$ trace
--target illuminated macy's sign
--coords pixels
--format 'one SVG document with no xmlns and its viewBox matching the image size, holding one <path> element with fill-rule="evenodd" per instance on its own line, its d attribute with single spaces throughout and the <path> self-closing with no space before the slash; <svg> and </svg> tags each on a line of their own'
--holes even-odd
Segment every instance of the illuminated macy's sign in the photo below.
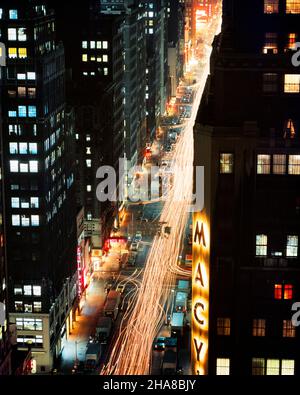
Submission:
<svg viewBox="0 0 300 395">
<path fill-rule="evenodd" d="M 209 313 L 209 235 L 208 224 L 203 213 L 194 213 L 193 228 L 193 284 L 192 307 L 192 358 L 193 374 L 200 375 L 206 375 L 208 370 L 208 335 Z"/>
</svg>

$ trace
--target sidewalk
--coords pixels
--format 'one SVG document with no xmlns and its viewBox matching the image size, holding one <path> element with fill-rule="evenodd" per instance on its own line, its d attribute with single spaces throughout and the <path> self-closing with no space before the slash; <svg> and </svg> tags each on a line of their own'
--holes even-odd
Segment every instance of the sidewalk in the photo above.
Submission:
<svg viewBox="0 0 300 395">
<path fill-rule="evenodd" d="M 74 324 L 74 328 L 68 340 L 64 345 L 61 362 L 61 371 L 66 374 L 70 374 L 74 365 L 77 353 L 77 359 L 84 362 L 87 343 L 90 335 L 94 332 L 100 312 L 103 307 L 106 295 L 104 288 L 104 279 L 93 279 L 87 290 L 86 299 L 81 315 L 79 316 Z"/>
</svg>

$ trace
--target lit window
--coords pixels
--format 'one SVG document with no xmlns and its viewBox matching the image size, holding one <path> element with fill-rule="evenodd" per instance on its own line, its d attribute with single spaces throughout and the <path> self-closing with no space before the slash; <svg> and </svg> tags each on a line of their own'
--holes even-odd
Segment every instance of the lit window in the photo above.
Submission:
<svg viewBox="0 0 300 395">
<path fill-rule="evenodd" d="M 18 172 L 19 170 L 19 162 L 17 161 L 11 160 L 10 163 L 10 171 L 13 172 Z"/>
<path fill-rule="evenodd" d="M 28 144 L 26 143 L 19 143 L 19 150 L 20 154 L 27 154 L 28 152 Z"/>
<path fill-rule="evenodd" d="M 281 375 L 294 375 L 295 363 L 295 361 L 293 360 L 282 360 L 281 363 Z"/>
<path fill-rule="evenodd" d="M 298 255 L 298 236 L 288 235 L 287 237 L 287 241 L 286 256 L 289 257 L 297 257 Z"/>
<path fill-rule="evenodd" d="M 39 216 L 37 215 L 31 215 L 31 226 L 39 226 Z"/>
<path fill-rule="evenodd" d="M 9 142 L 9 150 L 10 154 L 18 154 L 18 143 L 11 142 L 10 144 Z"/>
<path fill-rule="evenodd" d="M 88 57 L 87 54 L 83 54 L 82 56 L 82 60 L 83 62 L 87 62 L 88 61 Z"/>
<path fill-rule="evenodd" d="M 101 57 L 97 57 L 97 59 L 96 59 L 98 63 L 102 62 L 102 58 Z"/>
<path fill-rule="evenodd" d="M 20 80 L 25 80 L 26 78 L 26 74 L 22 73 L 18 73 L 17 75 L 17 79 Z"/>
<path fill-rule="evenodd" d="M 108 74 L 108 68 L 105 67 L 104 70 L 104 76 L 107 76 Z"/>
<path fill-rule="evenodd" d="M 216 367 L 216 375 L 229 375 L 230 373 L 230 359 L 221 358 L 217 358 Z"/>
<path fill-rule="evenodd" d="M 108 62 L 108 55 L 103 55 L 103 62 Z"/>
<path fill-rule="evenodd" d="M 87 142 L 91 140 L 91 136 L 90 135 L 86 135 L 86 140 Z"/>
<path fill-rule="evenodd" d="M 300 155 L 289 155 L 288 172 L 289 175 L 300 175 Z"/>
<path fill-rule="evenodd" d="M 284 295 L 283 295 L 285 300 L 289 300 L 293 299 L 293 285 L 289 284 L 284 284 Z"/>
<path fill-rule="evenodd" d="M 283 337 L 287 337 L 294 338 L 296 335 L 296 331 L 295 327 L 292 322 L 291 320 L 283 320 Z"/>
<path fill-rule="evenodd" d="M 17 30 L 14 28 L 9 28 L 8 31 L 8 40 L 11 41 L 16 41 L 17 39 Z"/>
<path fill-rule="evenodd" d="M 280 373 L 280 361 L 276 359 L 267 359 L 267 370 L 266 374 L 269 375 L 279 375 Z"/>
<path fill-rule="evenodd" d="M 256 256 L 267 256 L 267 249 L 268 239 L 267 235 L 261 234 L 260 235 L 256 235 Z"/>
<path fill-rule="evenodd" d="M 286 13 L 289 14 L 300 14 L 300 1 L 298 0 L 286 0 Z"/>
<path fill-rule="evenodd" d="M 149 28 L 149 34 L 153 34 L 153 28 Z"/>
<path fill-rule="evenodd" d="M 27 48 L 19 48 L 18 51 L 19 58 L 27 58 Z"/>
<path fill-rule="evenodd" d="M 264 0 L 264 13 L 269 14 L 278 13 L 279 11 L 279 0 Z"/>
<path fill-rule="evenodd" d="M 289 33 L 288 36 L 288 40 L 286 48 L 291 50 L 296 49 L 295 47 L 297 40 L 297 34 L 295 33 Z"/>
<path fill-rule="evenodd" d="M 29 227 L 30 225 L 30 218 L 25 215 L 22 215 L 21 218 L 21 225 L 24 227 Z"/>
<path fill-rule="evenodd" d="M 23 295 L 23 289 L 20 287 L 15 287 L 14 290 L 14 295 Z"/>
<path fill-rule="evenodd" d="M 22 312 L 23 310 L 23 302 L 21 301 L 15 301 L 15 311 L 18 312 Z"/>
<path fill-rule="evenodd" d="M 278 300 L 282 299 L 283 291 L 283 286 L 280 284 L 275 284 L 274 289 L 274 297 L 277 301 Z"/>
<path fill-rule="evenodd" d="M 234 159 L 233 154 L 229 153 L 224 153 L 220 154 L 220 173 L 223 174 L 229 174 L 233 173 L 233 167 Z"/>
<path fill-rule="evenodd" d="M 263 337 L 265 336 L 266 326 L 266 320 L 264 319 L 253 319 L 252 335 L 256 337 Z"/>
<path fill-rule="evenodd" d="M 285 74 L 284 85 L 284 92 L 287 93 L 300 93 L 300 74 Z"/>
<path fill-rule="evenodd" d="M 27 115 L 27 111 L 26 106 L 18 106 L 18 116 L 21 117 L 26 117 Z"/>
<path fill-rule="evenodd" d="M 19 208 L 20 206 L 20 199 L 17 197 L 12 197 L 11 200 L 11 207 L 14 208 Z"/>
<path fill-rule="evenodd" d="M 28 90 L 28 98 L 33 99 L 36 97 L 36 88 L 32 87 L 29 87 Z"/>
<path fill-rule="evenodd" d="M 37 173 L 38 171 L 38 161 L 30 161 L 29 164 L 30 168 L 30 172 L 33 173 Z"/>
<path fill-rule="evenodd" d="M 252 358 L 252 375 L 264 375 L 265 373 L 265 362 L 264 358 Z"/>
<path fill-rule="evenodd" d="M 34 72 L 27 72 L 27 79 L 30 80 L 35 80 L 36 78 L 36 73 Z"/>
<path fill-rule="evenodd" d="M 96 60 L 95 56 L 91 56 L 90 60 L 93 61 L 95 61 Z"/>
<path fill-rule="evenodd" d="M 8 111 L 8 116 L 11 117 L 16 117 L 17 116 L 17 112 L 15 111 Z"/>
<path fill-rule="evenodd" d="M 33 286 L 33 295 L 36 296 L 41 296 L 41 286 Z"/>
<path fill-rule="evenodd" d="M 17 58 L 17 48 L 9 48 L 8 51 L 8 57 L 11 58 Z"/>
<path fill-rule="evenodd" d="M 87 185 L 87 189 L 86 187 L 87 191 L 87 192 L 91 192 L 92 188 L 92 186 L 91 185 Z"/>
<path fill-rule="evenodd" d="M 87 41 L 82 41 L 82 48 L 87 49 L 87 43 L 88 45 Z"/>
<path fill-rule="evenodd" d="M 32 296 L 32 286 L 30 285 L 26 285 L 23 287 L 24 291 L 24 295 L 27 296 Z"/>
<path fill-rule="evenodd" d="M 101 41 L 97 41 L 96 44 L 97 49 L 101 49 L 102 48 Z"/>
<path fill-rule="evenodd" d="M 34 311 L 34 312 L 38 313 L 42 311 L 42 303 L 40 302 L 35 302 L 33 303 Z"/>
<path fill-rule="evenodd" d="M 24 307 L 24 312 L 27 313 L 32 313 L 32 304 L 26 304 L 25 302 Z"/>
<path fill-rule="evenodd" d="M 17 20 L 18 18 L 18 11 L 14 9 L 13 10 L 9 10 L 9 19 L 13 20 Z"/>
<path fill-rule="evenodd" d="M 103 41 L 102 44 L 102 49 L 108 49 L 108 42 L 107 41 Z"/>
<path fill-rule="evenodd" d="M 23 173 L 28 173 L 28 163 L 20 163 L 20 172 Z"/>
<path fill-rule="evenodd" d="M 217 321 L 217 334 L 221 336 L 230 336 L 231 322 L 230 318 L 218 318 Z"/>
<path fill-rule="evenodd" d="M 37 143 L 29 143 L 29 153 L 34 155 L 37 154 Z"/>
<path fill-rule="evenodd" d="M 26 97 L 26 88 L 24 87 L 18 87 L 18 95 L 21 99 L 22 98 Z"/>
<path fill-rule="evenodd" d="M 36 106 L 28 106 L 28 116 L 31 117 L 36 117 Z"/>
<path fill-rule="evenodd" d="M 277 33 L 270 32 L 266 32 L 268 33 L 265 33 L 265 41 L 263 51 L 264 54 L 277 54 L 278 52 L 278 46 L 277 41 L 278 43 L 278 37 Z"/>
<path fill-rule="evenodd" d="M 25 41 L 27 40 L 27 36 L 25 32 L 25 28 L 19 28 L 18 31 L 18 41 Z"/>
<path fill-rule="evenodd" d="M 261 155 L 257 155 L 257 174 L 270 174 L 271 168 L 271 157 L 270 155 L 266 155 L 260 154 Z"/>
<path fill-rule="evenodd" d="M 90 47 L 91 49 L 95 49 L 95 41 L 90 41 Z"/>
<path fill-rule="evenodd" d="M 37 197 L 31 197 L 30 200 L 30 207 L 33 208 L 39 208 L 39 198 Z"/>
<path fill-rule="evenodd" d="M 263 76 L 263 92 L 268 93 L 276 93 L 278 89 L 278 75 L 274 73 L 264 73 Z"/>
<path fill-rule="evenodd" d="M 286 174 L 286 155 L 276 154 L 278 155 L 273 155 L 273 174 L 282 175 Z"/>
<path fill-rule="evenodd" d="M 20 215 L 12 215 L 12 226 L 20 226 Z"/>
</svg>

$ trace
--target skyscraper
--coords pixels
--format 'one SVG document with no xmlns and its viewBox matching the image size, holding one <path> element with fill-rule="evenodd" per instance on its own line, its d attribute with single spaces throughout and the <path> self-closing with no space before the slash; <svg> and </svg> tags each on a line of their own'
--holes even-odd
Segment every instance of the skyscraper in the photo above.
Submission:
<svg viewBox="0 0 300 395">
<path fill-rule="evenodd" d="M 288 375 L 299 374 L 299 330 L 292 322 L 292 307 L 294 302 L 299 300 L 299 267 L 300 159 L 299 128 L 300 72 L 291 62 L 294 44 L 299 39 L 300 13 L 299 2 L 287 0 L 270 0 L 245 2 L 224 0 L 224 12 L 222 33 L 215 39 L 211 62 L 211 74 L 207 82 L 195 129 L 195 165 L 205 165 L 205 209 L 210 230 L 210 308 L 209 331 L 209 374 L 256 375 Z"/>
<path fill-rule="evenodd" d="M 8 1 L 1 9 L 0 20 L 2 39 L 7 49 L 7 65 L 1 71 L 2 135 L 3 169 L 2 167 L 4 218 L 4 236 L 8 275 L 9 309 L 9 321 L 16 324 L 18 349 L 27 349 L 30 344 L 38 372 L 49 371 L 71 329 L 77 293 L 76 250 L 76 216 L 74 194 L 75 167 L 73 113 L 65 104 L 65 72 L 63 47 L 55 44 L 55 15 L 44 6 L 30 1 L 22 5 L 16 1 Z"/>
</svg>

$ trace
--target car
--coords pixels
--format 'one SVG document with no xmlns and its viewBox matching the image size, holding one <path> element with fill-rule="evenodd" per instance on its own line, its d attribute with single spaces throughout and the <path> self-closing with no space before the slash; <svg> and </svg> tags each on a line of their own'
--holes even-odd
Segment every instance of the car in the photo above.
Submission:
<svg viewBox="0 0 300 395">
<path fill-rule="evenodd" d="M 154 343 L 154 350 L 158 351 L 162 351 L 165 350 L 165 337 L 160 337 L 156 339 Z"/>
<path fill-rule="evenodd" d="M 137 251 L 138 249 L 139 243 L 135 242 L 132 242 L 131 247 L 130 245 L 130 250 L 133 251 Z"/>
<path fill-rule="evenodd" d="M 132 254 L 129 256 L 128 263 L 128 265 L 131 266 L 135 266 L 136 259 L 136 255 Z"/>
<path fill-rule="evenodd" d="M 116 291 L 120 293 L 121 294 L 123 294 L 125 290 L 126 286 L 123 284 L 119 284 L 116 289 Z"/>
<path fill-rule="evenodd" d="M 134 241 L 137 242 L 138 242 L 142 240 L 142 233 L 141 232 L 137 232 L 134 238 Z"/>
</svg>

